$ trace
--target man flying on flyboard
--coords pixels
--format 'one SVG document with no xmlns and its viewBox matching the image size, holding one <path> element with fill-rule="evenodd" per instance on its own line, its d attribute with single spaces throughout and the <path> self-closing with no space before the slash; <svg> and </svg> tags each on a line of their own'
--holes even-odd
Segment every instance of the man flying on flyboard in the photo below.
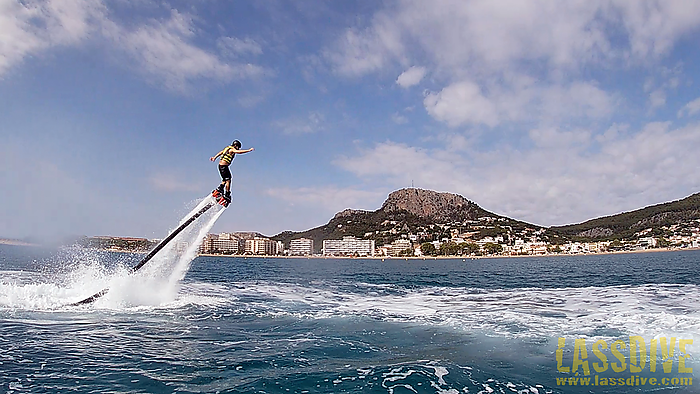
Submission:
<svg viewBox="0 0 700 394">
<path fill-rule="evenodd" d="M 241 146 L 241 142 L 235 139 L 230 146 L 228 146 L 214 156 L 209 159 L 214 162 L 217 157 L 221 156 L 219 163 L 219 169 L 222 179 L 222 183 L 211 193 L 217 202 L 225 207 L 227 207 L 231 201 L 231 194 L 230 190 L 231 174 L 229 167 L 233 160 L 235 154 L 241 154 L 251 152 L 255 148 L 251 148 L 244 150 L 240 150 Z M 182 223 L 146 255 L 131 271 L 133 274 L 145 265 L 150 260 L 164 247 L 182 231 L 215 204 L 210 202 Z M 100 291 L 80 301 L 68 305 L 73 306 L 79 306 L 89 304 L 104 296 L 109 290 L 109 288 L 105 288 Z"/>
<path fill-rule="evenodd" d="M 209 159 L 214 162 L 220 155 L 221 157 L 218 167 L 222 180 L 221 184 L 212 192 L 212 196 L 217 200 L 217 202 L 225 207 L 227 207 L 231 201 L 231 197 L 230 186 L 232 177 L 229 167 L 234 158 L 235 154 L 242 154 L 250 152 L 254 150 L 252 147 L 241 151 L 241 142 L 238 140 L 234 140 L 231 144 Z"/>
</svg>

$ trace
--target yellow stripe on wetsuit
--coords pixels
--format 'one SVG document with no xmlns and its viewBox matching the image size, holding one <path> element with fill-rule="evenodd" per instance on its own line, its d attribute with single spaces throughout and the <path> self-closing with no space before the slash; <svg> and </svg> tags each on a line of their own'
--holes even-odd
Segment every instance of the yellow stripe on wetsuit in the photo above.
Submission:
<svg viewBox="0 0 700 394">
<path fill-rule="evenodd" d="M 235 155 L 235 153 L 231 152 L 232 149 L 236 149 L 232 147 L 234 146 L 228 146 L 225 150 L 224 154 L 222 156 L 220 160 L 227 164 L 225 165 L 230 165 Z"/>
</svg>

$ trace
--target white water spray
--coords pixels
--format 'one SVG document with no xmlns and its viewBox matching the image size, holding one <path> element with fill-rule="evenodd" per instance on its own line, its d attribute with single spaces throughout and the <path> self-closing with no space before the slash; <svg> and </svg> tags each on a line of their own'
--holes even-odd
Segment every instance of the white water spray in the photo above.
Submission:
<svg viewBox="0 0 700 394">
<path fill-rule="evenodd" d="M 174 301 L 177 295 L 181 281 L 185 276 L 192 262 L 197 256 L 201 243 L 226 208 L 216 203 L 174 238 L 136 273 L 131 273 L 130 266 L 122 265 L 108 269 L 100 257 L 103 253 L 80 250 L 71 250 L 69 259 L 75 261 L 77 268 L 63 277 L 42 277 L 38 275 L 20 278 L 3 275 L 0 279 L 0 308 L 40 310 L 60 308 L 66 305 L 84 298 L 105 288 L 109 289 L 108 293 L 94 303 L 96 308 L 120 309 L 126 307 L 151 307 Z M 212 202 L 212 196 L 205 196 L 179 223 L 178 227 L 206 205 Z M 70 263 L 62 260 L 61 264 Z"/>
</svg>

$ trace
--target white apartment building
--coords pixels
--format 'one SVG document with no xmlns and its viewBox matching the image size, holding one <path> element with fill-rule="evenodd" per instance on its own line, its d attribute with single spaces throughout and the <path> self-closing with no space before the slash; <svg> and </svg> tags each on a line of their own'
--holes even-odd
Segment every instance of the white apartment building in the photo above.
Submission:
<svg viewBox="0 0 700 394">
<path fill-rule="evenodd" d="M 599 243 L 598 243 L 592 242 L 594 243 L 588 243 L 588 248 L 589 252 L 594 253 L 600 252 L 602 249 L 602 248 Z"/>
<path fill-rule="evenodd" d="M 418 245 L 414 247 L 414 252 L 413 250 L 414 255 L 419 257 L 423 256 L 423 253 L 421 249 L 421 245 Z"/>
<path fill-rule="evenodd" d="M 637 242 L 637 247 L 644 248 L 651 248 L 656 247 L 658 242 L 657 242 L 656 238 L 650 237 L 645 237 L 643 238 L 639 238 Z"/>
<path fill-rule="evenodd" d="M 562 250 L 567 253 L 572 254 L 584 253 L 588 253 L 590 252 L 588 243 L 574 242 L 569 242 L 561 246 Z"/>
<path fill-rule="evenodd" d="M 538 255 L 543 255 L 548 253 L 547 244 L 543 242 L 538 242 L 536 243 L 530 243 L 529 246 L 529 254 Z"/>
<path fill-rule="evenodd" d="M 297 239 L 292 239 L 290 242 L 289 254 L 297 256 L 307 256 L 313 254 L 313 240 L 305 238 L 299 238 Z"/>
<path fill-rule="evenodd" d="M 508 248 L 507 251 L 512 254 L 523 253 L 530 249 L 529 248 L 525 242 L 525 241 L 519 238 L 514 240 L 514 244 L 513 246 Z M 484 245 L 479 245 L 480 247 Z M 505 248 L 504 251 L 506 250 Z"/>
<path fill-rule="evenodd" d="M 245 240 L 245 251 L 247 254 L 262 255 L 275 255 L 282 254 L 284 247 L 282 241 L 274 241 L 268 238 L 258 237 L 254 237 L 256 238 Z"/>
<path fill-rule="evenodd" d="M 205 239 L 204 239 L 200 248 L 200 252 L 207 254 L 211 253 L 234 254 L 241 254 L 243 251 L 243 240 L 231 234 L 225 233 L 220 234 L 208 234 Z"/>
<path fill-rule="evenodd" d="M 378 247 L 375 248 L 375 256 L 389 256 L 390 254 L 391 245 L 389 244 L 385 244 L 384 246 Z"/>
<path fill-rule="evenodd" d="M 408 249 L 413 250 L 411 241 L 407 239 L 397 239 L 392 243 L 388 252 L 392 256 L 399 256 L 403 252 Z"/>
<path fill-rule="evenodd" d="M 347 256 L 351 255 L 368 256 L 374 256 L 375 250 L 375 240 L 368 240 L 358 239 L 351 236 L 347 236 L 340 240 L 323 240 L 323 254 L 327 256 Z"/>
</svg>

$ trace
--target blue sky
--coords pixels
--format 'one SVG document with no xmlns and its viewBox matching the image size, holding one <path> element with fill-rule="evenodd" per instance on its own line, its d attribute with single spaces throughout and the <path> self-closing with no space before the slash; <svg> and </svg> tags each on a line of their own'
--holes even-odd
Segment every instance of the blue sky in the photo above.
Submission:
<svg viewBox="0 0 700 394">
<path fill-rule="evenodd" d="M 52 239 L 81 234 L 162 237 L 195 202 L 219 183 L 217 167 L 207 159 L 236 138 L 256 151 L 234 159 L 234 203 L 212 231 L 258 231 L 271 236 L 285 230 L 301 231 L 323 224 L 344 208 L 376 210 L 391 191 L 410 186 L 457 193 L 492 211 L 542 225 L 566 224 L 684 197 L 700 191 L 700 55 L 700 2 L 615 0 L 532 1 L 448 0 L 418 1 L 256 1 L 0 0 L 0 237 L 40 236 Z"/>
</svg>

